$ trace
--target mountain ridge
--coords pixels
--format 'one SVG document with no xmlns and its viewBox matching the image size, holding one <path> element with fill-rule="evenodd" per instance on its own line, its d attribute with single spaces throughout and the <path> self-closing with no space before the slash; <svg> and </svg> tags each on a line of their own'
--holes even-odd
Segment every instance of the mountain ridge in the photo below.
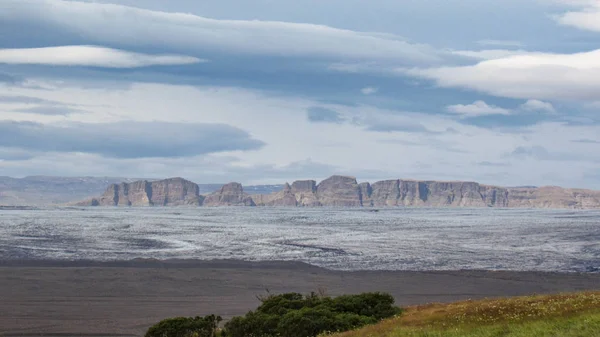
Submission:
<svg viewBox="0 0 600 337">
<path fill-rule="evenodd" d="M 109 185 L 123 182 L 132 183 L 136 181 L 144 180 L 152 182 L 162 180 L 155 178 L 136 178 L 114 177 L 75 176 L 71 177 L 61 176 L 39 176 L 29 176 L 21 178 L 16 178 L 5 176 L 0 176 L 0 205 L 5 206 L 48 206 L 63 205 L 78 200 L 90 199 L 103 193 Z M 246 192 L 251 194 L 264 193 L 269 193 L 280 190 L 284 185 L 254 185 L 245 187 Z M 211 193 L 221 188 L 223 184 L 214 184 L 198 184 L 201 195 Z"/>
<path fill-rule="evenodd" d="M 224 185 L 217 191 L 204 195 L 200 192 L 197 184 L 182 178 L 172 178 L 150 182 L 142 181 L 110 185 L 102 196 L 74 203 L 70 205 L 83 206 L 204 206 L 212 207 L 229 206 L 328 207 L 470 207 L 600 209 L 600 191 L 581 189 L 570 189 L 553 186 L 537 187 L 504 187 L 482 184 L 470 181 L 448 181 L 397 179 L 379 181 L 372 184 L 368 182 L 358 183 L 355 177 L 334 175 L 318 183 L 314 180 L 302 180 L 284 184 L 282 189 L 268 194 L 250 194 L 245 192 L 242 184 L 234 182 Z"/>
</svg>

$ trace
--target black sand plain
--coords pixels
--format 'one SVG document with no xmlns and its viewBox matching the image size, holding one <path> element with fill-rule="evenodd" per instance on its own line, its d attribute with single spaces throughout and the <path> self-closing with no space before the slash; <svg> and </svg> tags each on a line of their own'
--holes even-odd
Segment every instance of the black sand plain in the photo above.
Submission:
<svg viewBox="0 0 600 337">
<path fill-rule="evenodd" d="M 426 272 L 394 271 L 360 271 L 352 272 L 332 271 L 300 263 L 289 262 L 179 261 L 134 260 L 121 262 L 57 261 L 0 261 L 0 337 L 60 336 L 141 336 L 150 325 L 166 317 L 204 315 L 214 313 L 226 318 L 245 313 L 258 305 L 257 295 L 265 294 L 267 289 L 272 293 L 324 291 L 330 295 L 376 291 L 392 293 L 399 305 L 408 305 L 502 296 L 510 296 L 600 289 L 600 274 L 553 273 L 493 271 L 448 271 Z"/>
</svg>

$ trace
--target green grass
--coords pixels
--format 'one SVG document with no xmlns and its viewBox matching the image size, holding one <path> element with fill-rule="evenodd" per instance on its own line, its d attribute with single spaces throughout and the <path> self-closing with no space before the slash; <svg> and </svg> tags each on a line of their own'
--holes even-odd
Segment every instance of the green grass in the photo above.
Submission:
<svg viewBox="0 0 600 337">
<path fill-rule="evenodd" d="M 600 337 L 600 292 L 581 293 L 541 296 L 534 296 L 500 299 L 489 299 L 478 301 L 468 301 L 449 304 L 433 304 L 408 308 L 403 315 L 359 330 L 332 335 L 336 337 L 525 337 Z"/>
</svg>

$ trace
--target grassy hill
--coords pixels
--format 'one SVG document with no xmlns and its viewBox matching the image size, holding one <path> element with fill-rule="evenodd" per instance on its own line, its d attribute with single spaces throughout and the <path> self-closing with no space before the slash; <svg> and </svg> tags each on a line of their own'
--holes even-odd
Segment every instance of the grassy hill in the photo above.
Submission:
<svg viewBox="0 0 600 337">
<path fill-rule="evenodd" d="M 449 304 L 432 304 L 407 308 L 401 316 L 386 320 L 378 324 L 354 331 L 332 335 L 332 337 L 498 337 L 551 337 L 600 337 L 600 291 L 546 296 L 535 296 L 460 302 Z"/>
</svg>

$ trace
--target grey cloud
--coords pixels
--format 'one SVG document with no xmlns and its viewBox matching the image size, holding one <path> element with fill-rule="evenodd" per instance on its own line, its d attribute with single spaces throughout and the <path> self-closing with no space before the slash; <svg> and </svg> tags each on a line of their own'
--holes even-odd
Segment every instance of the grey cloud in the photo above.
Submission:
<svg viewBox="0 0 600 337">
<path fill-rule="evenodd" d="M 323 123 L 338 123 L 336 124 L 342 123 L 346 120 L 336 111 L 329 109 L 321 107 L 312 107 L 307 110 L 307 116 L 308 120 L 312 122 Z"/>
<path fill-rule="evenodd" d="M 64 105 L 63 103 L 56 101 L 49 100 L 36 97 L 16 95 L 12 96 L 8 95 L 0 95 L 0 103 L 11 103 L 34 104 L 43 104 L 60 105 Z"/>
<path fill-rule="evenodd" d="M 361 127 L 369 131 L 390 133 L 395 132 L 422 133 L 439 133 L 430 130 L 422 124 L 412 121 L 410 117 L 402 116 L 393 116 L 368 114 L 351 116 L 345 116 L 334 110 L 321 107 L 312 107 L 307 110 L 307 116 L 309 121 L 319 123 L 332 123 L 339 124 L 346 123 Z"/>
<path fill-rule="evenodd" d="M 428 145 L 412 141 L 399 139 L 382 139 L 377 141 L 379 142 L 377 143 L 390 144 L 395 144 L 411 146 L 419 146 Z"/>
<path fill-rule="evenodd" d="M 471 153 L 468 151 L 466 151 L 457 147 L 455 143 L 451 142 L 444 141 L 430 137 L 423 137 L 420 142 L 413 141 L 409 140 L 397 139 L 381 139 L 377 141 L 378 143 L 389 144 L 397 144 L 401 145 L 410 146 L 426 147 L 433 148 L 438 150 L 442 149 L 447 152 L 458 153 Z"/>
<path fill-rule="evenodd" d="M 71 105 L 56 101 L 29 96 L 15 95 L 0 95 L 0 104 L 34 104 L 39 106 L 15 109 L 11 111 L 31 114 L 64 116 L 76 113 L 87 113 L 87 111 L 80 109 L 74 107 L 78 105 Z"/>
<path fill-rule="evenodd" d="M 366 130 L 380 132 L 398 132 L 421 133 L 434 133 L 421 124 L 420 123 L 400 122 L 396 122 L 392 121 L 388 122 L 382 121 L 372 121 L 366 126 Z"/>
<path fill-rule="evenodd" d="M 0 126 L 0 146 L 34 151 L 51 152 L 77 152 L 97 154 L 107 157 L 126 158 L 186 157 L 219 152 L 241 150 L 241 151 L 258 149 L 262 147 L 264 143 L 251 137 L 247 132 L 232 126 L 223 124 L 192 124 L 157 122 L 125 122 L 92 124 L 84 123 L 74 123 L 66 125 L 46 125 L 29 122 L 1 121 Z"/>
<path fill-rule="evenodd" d="M 571 142 L 577 143 L 594 144 L 600 144 L 600 141 L 596 140 L 588 139 L 579 139 L 577 140 L 572 140 Z"/>
<path fill-rule="evenodd" d="M 383 112 L 371 111 L 368 110 L 362 113 L 359 113 L 350 121 L 355 125 L 364 127 L 365 130 L 370 131 L 388 133 L 400 132 L 409 133 L 416 133 L 439 134 L 439 132 L 429 129 L 423 122 L 429 123 L 431 120 L 425 114 L 403 111 L 391 110 L 387 110 Z"/>
<path fill-rule="evenodd" d="M 62 115 L 64 116 L 72 114 L 81 113 L 88 113 L 87 111 L 79 109 L 71 108 L 66 106 L 62 106 L 38 106 L 29 108 L 25 108 L 13 110 L 14 111 L 23 113 L 45 115 Z"/>
<path fill-rule="evenodd" d="M 556 161 L 585 161 L 596 162 L 600 161 L 600 158 L 586 155 L 582 155 L 571 153 L 552 152 L 541 146 L 520 146 L 514 149 L 510 155 L 510 156 L 518 158 L 531 158 L 539 160 Z"/>
<path fill-rule="evenodd" d="M 511 154 L 514 156 L 522 156 L 533 157 L 541 159 L 544 158 L 548 158 L 550 154 L 549 153 L 547 149 L 541 146 L 532 146 L 530 147 L 520 146 L 514 149 Z"/>
<path fill-rule="evenodd" d="M 511 165 L 507 163 L 500 163 L 496 162 L 482 161 L 483 162 L 479 162 L 476 164 L 480 166 L 491 167 L 510 167 Z"/>
<path fill-rule="evenodd" d="M 391 60 L 396 63 L 423 64 L 439 63 L 441 59 L 440 54 L 430 46 L 410 43 L 390 34 L 383 34 L 360 32 L 321 25 L 271 21 L 247 20 L 221 20 L 202 17 L 197 15 L 155 11 L 114 4 L 86 3 L 57 0 L 49 0 L 42 2 L 31 0 L 4 0 L 4 6 L 0 5 L 0 17 L 8 21 L 35 22 L 50 30 L 66 31 L 94 44 L 131 45 L 172 50 L 179 52 L 204 53 L 212 51 L 226 51 L 240 54 L 259 55 L 302 56 L 341 59 L 366 59 Z"/>
<path fill-rule="evenodd" d="M 3 83 L 14 84 L 18 82 L 20 81 L 17 78 L 7 74 L 1 73 L 0 74 L 0 83 Z"/>
<path fill-rule="evenodd" d="M 22 161 L 31 159 L 35 157 L 35 153 L 18 149 L 6 148 L 0 147 L 0 162 L 5 161 Z"/>
<path fill-rule="evenodd" d="M 594 171 L 584 174 L 584 179 L 589 180 L 591 180 L 600 181 L 600 168 L 596 171 Z"/>
<path fill-rule="evenodd" d="M 487 39 L 483 39 L 485 40 L 481 40 L 477 41 L 478 44 L 486 46 L 495 46 L 514 47 L 522 47 L 526 46 L 521 42 L 519 41 L 509 40 L 505 40 Z"/>
</svg>

